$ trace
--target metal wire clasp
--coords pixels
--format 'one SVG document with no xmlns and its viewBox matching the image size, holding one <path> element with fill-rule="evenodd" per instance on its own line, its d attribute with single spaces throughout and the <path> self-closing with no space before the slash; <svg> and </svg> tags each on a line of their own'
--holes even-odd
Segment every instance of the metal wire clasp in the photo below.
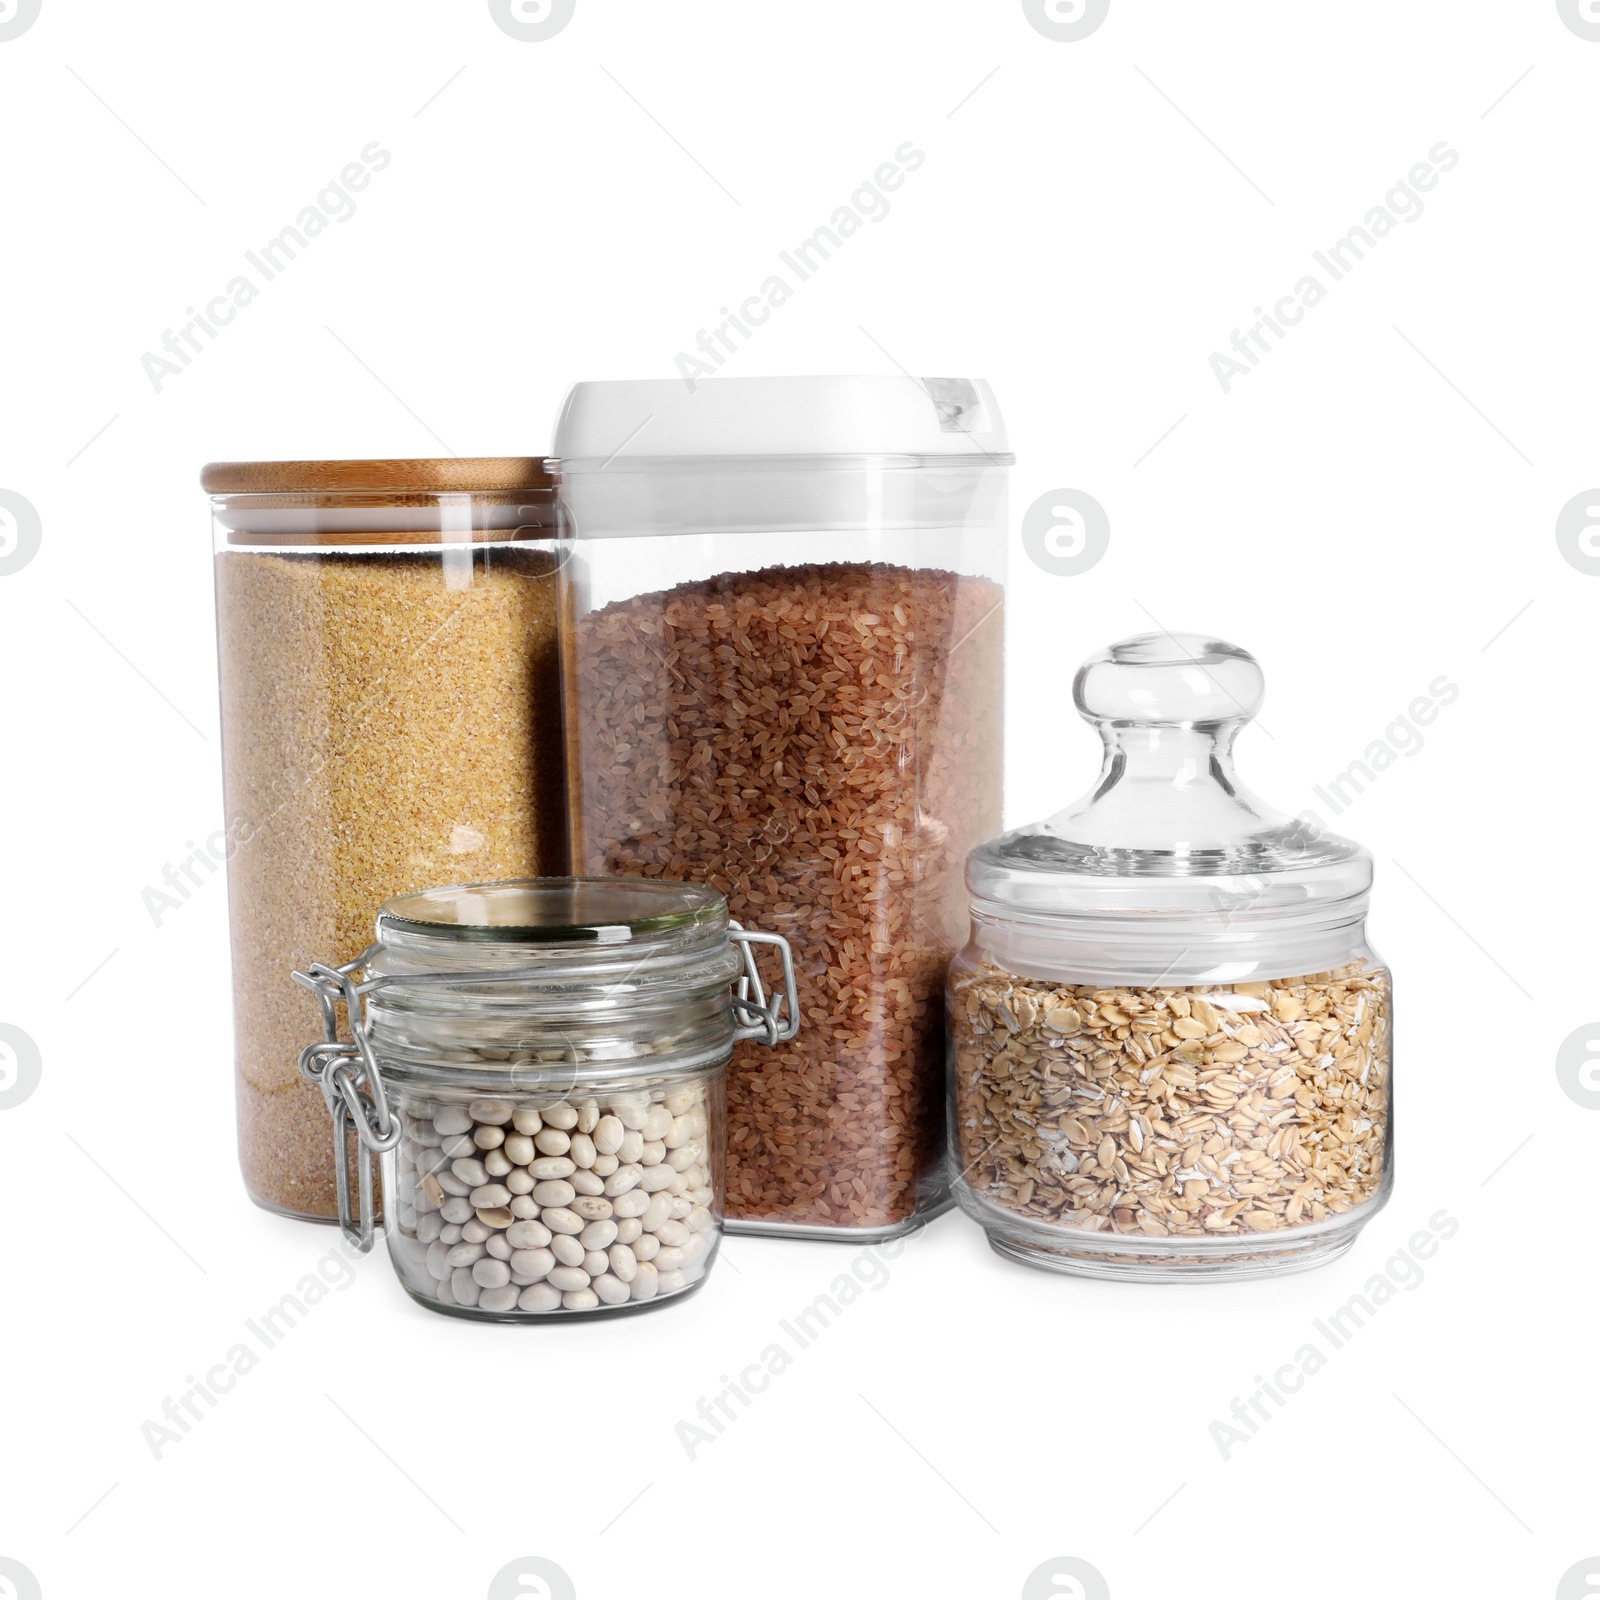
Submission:
<svg viewBox="0 0 1600 1600">
<path fill-rule="evenodd" d="M 299 1064 L 302 1075 L 321 1088 L 333 1125 L 336 1188 L 340 1226 L 346 1238 L 364 1253 L 371 1249 L 375 1235 L 375 1202 L 372 1157 L 392 1150 L 401 1139 L 401 1124 L 389 1106 L 386 1090 L 365 1028 L 362 1005 L 364 995 L 374 984 L 363 985 L 357 978 L 373 951 L 369 949 L 350 963 L 336 967 L 314 962 L 308 972 L 293 971 L 294 980 L 315 993 L 321 1011 L 325 1037 L 302 1051 Z M 358 1138 L 358 1218 L 351 1213 L 347 1139 L 352 1129 Z M 344 1000 L 352 1039 L 344 1042 L 338 1038 L 337 1002 Z"/>
<path fill-rule="evenodd" d="M 777 934 L 745 930 L 738 922 L 729 921 L 729 939 L 740 947 L 746 974 L 738 980 L 733 1000 L 734 1009 L 739 1022 L 735 1035 L 736 1039 L 759 1039 L 770 1047 L 794 1038 L 799 1028 L 799 1016 L 792 998 L 798 991 L 792 950 L 786 938 Z M 753 949 L 755 943 L 778 947 L 784 987 L 773 991 L 770 1002 L 763 986 Z"/>
</svg>

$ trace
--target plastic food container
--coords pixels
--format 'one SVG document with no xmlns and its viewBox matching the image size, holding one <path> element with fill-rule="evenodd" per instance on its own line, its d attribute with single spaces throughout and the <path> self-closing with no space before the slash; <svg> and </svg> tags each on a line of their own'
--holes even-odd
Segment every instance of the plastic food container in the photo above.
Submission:
<svg viewBox="0 0 1600 1600">
<path fill-rule="evenodd" d="M 246 1187 L 257 1203 L 287 1215 L 332 1220 L 338 1210 L 325 1110 L 298 1072 L 299 1051 L 314 1013 L 287 975 L 332 950 L 346 957 L 366 945 L 374 906 L 420 884 L 567 871 L 551 489 L 540 460 L 454 460 L 212 463 L 201 476 L 215 509 L 215 566 L 226 826 L 175 875 L 174 898 L 228 862 L 239 1145 Z"/>
<path fill-rule="evenodd" d="M 967 380 L 811 377 L 716 379 L 692 394 L 678 381 L 581 383 L 568 396 L 555 441 L 563 533 L 576 540 L 565 573 L 574 625 L 566 650 L 571 824 L 578 871 L 709 882 L 726 895 L 734 915 L 786 935 L 795 951 L 803 1032 L 786 1050 L 736 1049 L 728 1080 L 728 1217 L 731 1230 L 808 1236 L 889 1237 L 943 1204 L 943 977 L 964 932 L 963 857 L 1000 824 L 1006 444 L 988 385 Z"/>
<path fill-rule="evenodd" d="M 512 1322 L 637 1310 L 683 1296 L 700 1284 L 714 1259 L 722 1225 L 725 1133 L 724 1070 L 737 1039 L 777 1044 L 794 1037 L 792 966 L 784 939 L 730 924 L 723 897 L 711 889 L 663 881 L 546 878 L 432 889 L 396 897 L 377 916 L 377 941 L 356 962 L 294 973 L 321 1001 L 325 1038 L 302 1054 L 302 1070 L 327 1101 L 345 1233 L 365 1251 L 374 1239 L 376 1204 L 367 1152 L 381 1157 L 390 1256 L 408 1294 L 433 1309 L 473 1318 Z M 777 947 L 786 986 L 767 997 L 753 953 L 760 944 Z M 345 1166 L 352 1133 L 363 1148 L 354 1207 Z M 337 1038 L 340 1004 L 353 1024 L 348 1042 Z"/>
<path fill-rule="evenodd" d="M 1255 1276 L 1318 1266 L 1343 1252 L 1387 1200 L 1391 1184 L 1391 980 L 1364 935 L 1373 861 L 1363 848 L 1264 806 L 1235 780 L 1233 739 L 1262 703 L 1263 675 L 1247 652 L 1202 635 L 1150 634 L 1124 641 L 1085 662 L 1073 683 L 1076 707 L 1105 740 L 1105 768 L 1092 794 L 1049 819 L 979 846 L 968 863 L 973 938 L 951 969 L 949 995 L 953 1162 L 960 1205 L 983 1226 L 995 1250 L 1031 1265 L 1103 1277 Z"/>
</svg>

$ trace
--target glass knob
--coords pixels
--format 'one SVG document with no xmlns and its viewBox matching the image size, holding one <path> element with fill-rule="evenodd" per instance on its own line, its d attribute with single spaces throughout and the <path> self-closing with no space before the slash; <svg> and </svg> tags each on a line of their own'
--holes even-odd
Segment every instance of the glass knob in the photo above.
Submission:
<svg viewBox="0 0 1600 1600">
<path fill-rule="evenodd" d="M 1123 640 L 1086 659 L 1074 679 L 1074 701 L 1082 717 L 1095 724 L 1209 727 L 1246 721 L 1257 713 L 1264 697 L 1264 676 L 1255 658 L 1238 646 L 1203 634 L 1152 632 Z"/>
</svg>

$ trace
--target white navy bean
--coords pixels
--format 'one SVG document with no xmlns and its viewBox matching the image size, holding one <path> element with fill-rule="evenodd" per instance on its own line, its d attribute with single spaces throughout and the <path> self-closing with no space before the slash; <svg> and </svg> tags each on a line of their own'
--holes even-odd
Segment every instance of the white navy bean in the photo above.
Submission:
<svg viewBox="0 0 1600 1600">
<path fill-rule="evenodd" d="M 518 1108 L 513 1112 L 512 1125 L 518 1133 L 531 1136 L 537 1133 L 542 1125 L 542 1119 L 538 1110 L 531 1108 Z"/>
<path fill-rule="evenodd" d="M 472 1126 L 473 1119 L 463 1107 L 449 1106 L 440 1108 L 434 1115 L 433 1125 L 437 1133 L 443 1136 L 458 1135 L 468 1133 Z"/>
<path fill-rule="evenodd" d="M 580 1290 L 564 1292 L 562 1296 L 562 1305 L 564 1309 L 575 1310 L 586 1310 L 593 1309 L 600 1304 L 598 1297 L 590 1287 Z"/>
<path fill-rule="evenodd" d="M 639 1263 L 651 1262 L 661 1249 L 659 1241 L 654 1234 L 645 1231 L 630 1245 Z"/>
<path fill-rule="evenodd" d="M 581 1195 L 574 1198 L 570 1203 L 569 1210 L 591 1222 L 611 1217 L 613 1208 L 611 1201 L 601 1196 Z"/>
<path fill-rule="evenodd" d="M 591 1099 L 584 1102 L 579 1108 L 579 1114 L 576 1126 L 578 1131 L 586 1135 L 592 1135 L 601 1115 L 597 1102 Z"/>
<path fill-rule="evenodd" d="M 569 1135 L 564 1131 L 553 1126 L 542 1128 L 534 1137 L 535 1146 L 542 1154 L 552 1156 L 565 1156 L 570 1148 L 571 1141 Z"/>
<path fill-rule="evenodd" d="M 450 1248 L 446 1257 L 447 1263 L 453 1268 L 470 1266 L 486 1254 L 483 1242 L 464 1241 Z"/>
<path fill-rule="evenodd" d="M 625 1217 L 617 1219 L 618 1233 L 617 1237 L 619 1242 L 625 1245 L 630 1245 L 639 1238 L 643 1231 L 642 1224 L 638 1217 Z"/>
<path fill-rule="evenodd" d="M 472 1272 L 475 1282 L 482 1288 L 489 1289 L 503 1287 L 509 1283 L 510 1271 L 507 1262 L 486 1256 L 473 1264 Z"/>
<path fill-rule="evenodd" d="M 434 1176 L 441 1189 L 448 1195 L 463 1197 L 469 1193 L 472 1186 L 455 1175 L 453 1171 L 441 1170 Z"/>
<path fill-rule="evenodd" d="M 607 1114 L 598 1120 L 593 1133 L 593 1138 L 597 1151 L 607 1154 L 614 1154 L 619 1151 L 626 1132 L 620 1119 L 613 1114 Z"/>
<path fill-rule="evenodd" d="M 438 1241 L 429 1245 L 425 1259 L 426 1271 L 436 1280 L 447 1278 L 451 1270 L 448 1260 L 448 1248 Z"/>
<path fill-rule="evenodd" d="M 473 1217 L 473 1209 L 465 1196 L 449 1195 L 440 1209 L 440 1214 L 447 1223 L 464 1224 Z"/>
<path fill-rule="evenodd" d="M 498 1314 L 508 1312 L 515 1308 L 518 1302 L 519 1289 L 509 1284 L 501 1287 L 482 1290 L 478 1304 L 481 1310 Z"/>
<path fill-rule="evenodd" d="M 415 1229 L 417 1238 L 424 1244 L 430 1244 L 437 1240 L 443 1223 L 437 1208 L 419 1215 Z"/>
<path fill-rule="evenodd" d="M 463 1231 L 462 1225 L 448 1222 L 441 1227 L 439 1242 L 448 1248 L 459 1242 Z"/>
<path fill-rule="evenodd" d="M 658 1238 L 664 1246 L 684 1246 L 691 1236 L 689 1229 L 680 1222 L 667 1219 L 655 1231 Z"/>
<path fill-rule="evenodd" d="M 590 1250 L 585 1253 L 581 1266 L 591 1279 L 607 1271 L 608 1267 L 608 1260 L 604 1252 L 599 1250 Z"/>
<path fill-rule="evenodd" d="M 541 1110 L 541 1116 L 546 1126 L 554 1130 L 569 1131 L 577 1126 L 579 1118 L 578 1110 L 570 1104 L 564 1102 Z"/>
<path fill-rule="evenodd" d="M 550 1230 L 541 1223 L 531 1220 L 519 1220 L 510 1225 L 506 1232 L 507 1242 L 516 1250 L 541 1248 L 549 1244 L 552 1236 Z"/>
<path fill-rule="evenodd" d="M 510 1258 L 509 1263 L 512 1272 L 525 1276 L 530 1283 L 544 1279 L 557 1264 L 557 1257 L 547 1248 L 516 1250 Z"/>
<path fill-rule="evenodd" d="M 462 1239 L 470 1243 L 480 1243 L 486 1240 L 492 1230 L 489 1225 L 485 1224 L 476 1213 L 462 1227 Z"/>
<path fill-rule="evenodd" d="M 514 1167 L 502 1180 L 513 1195 L 530 1194 L 537 1180 L 523 1167 Z"/>
<path fill-rule="evenodd" d="M 592 1171 L 580 1167 L 571 1176 L 570 1180 L 578 1194 L 599 1195 L 604 1194 L 604 1179 Z"/>
<path fill-rule="evenodd" d="M 654 1259 L 658 1272 L 663 1274 L 682 1269 L 687 1263 L 689 1258 L 681 1247 L 663 1246 Z"/>
<path fill-rule="evenodd" d="M 484 1154 L 483 1163 L 486 1171 L 490 1178 L 497 1179 L 505 1177 L 513 1168 L 513 1164 L 505 1155 L 501 1149 L 490 1149 Z"/>
<path fill-rule="evenodd" d="M 490 1208 L 503 1206 L 511 1199 L 510 1191 L 499 1183 L 486 1183 L 480 1187 L 476 1187 L 468 1197 L 475 1208 Z"/>
<path fill-rule="evenodd" d="M 680 1269 L 675 1269 L 658 1273 L 659 1293 L 668 1294 L 684 1287 L 687 1281 L 684 1271 Z"/>
<path fill-rule="evenodd" d="M 443 1139 L 440 1146 L 440 1153 L 449 1159 L 472 1158 L 477 1155 L 477 1148 L 470 1135 L 465 1133 L 453 1135 Z"/>
<path fill-rule="evenodd" d="M 481 1295 L 481 1289 L 472 1276 L 471 1269 L 466 1267 L 458 1267 L 453 1270 L 450 1281 L 455 1303 L 465 1306 L 475 1306 Z"/>
<path fill-rule="evenodd" d="M 659 1287 L 658 1274 L 652 1263 L 640 1261 L 635 1278 L 630 1285 L 630 1296 L 633 1301 L 645 1301 L 655 1298 Z"/>
<path fill-rule="evenodd" d="M 564 1155 L 538 1157 L 527 1165 L 530 1173 L 537 1181 L 568 1178 L 576 1171 L 576 1164 Z"/>
<path fill-rule="evenodd" d="M 673 1125 L 673 1116 L 663 1105 L 657 1104 L 651 1106 L 641 1130 L 647 1143 L 662 1140 Z"/>
<path fill-rule="evenodd" d="M 548 1179 L 537 1183 L 532 1191 L 532 1197 L 541 1206 L 564 1207 L 575 1197 L 575 1190 L 570 1183 L 562 1179 Z"/>
<path fill-rule="evenodd" d="M 665 1145 L 659 1140 L 645 1141 L 641 1149 L 639 1163 L 646 1167 L 657 1165 L 663 1161 L 665 1154 Z"/>
<path fill-rule="evenodd" d="M 644 1143 L 642 1134 L 636 1129 L 630 1129 L 625 1133 L 617 1154 L 624 1164 L 638 1164 Z"/>
<path fill-rule="evenodd" d="M 532 1220 L 537 1217 L 538 1209 L 530 1194 L 515 1194 L 507 1207 L 515 1218 Z"/>
<path fill-rule="evenodd" d="M 620 1281 L 625 1284 L 632 1282 L 637 1272 L 638 1264 L 633 1252 L 626 1243 L 615 1242 L 608 1248 L 607 1255 L 610 1272 Z"/>
<path fill-rule="evenodd" d="M 494 1149 L 504 1143 L 504 1130 L 494 1125 L 480 1125 L 474 1129 L 473 1138 L 475 1145 L 482 1150 Z"/>
<path fill-rule="evenodd" d="M 636 1164 L 626 1164 L 618 1167 L 604 1182 L 604 1191 L 607 1196 L 616 1197 L 624 1194 L 637 1186 L 643 1174 L 643 1168 Z"/>
<path fill-rule="evenodd" d="M 494 1232 L 484 1241 L 485 1249 L 489 1256 L 502 1260 L 508 1260 L 512 1253 L 512 1248 L 502 1232 Z"/>
<path fill-rule="evenodd" d="M 568 1211 L 564 1205 L 548 1205 L 539 1207 L 539 1220 L 554 1234 L 580 1234 L 584 1228 L 584 1219 L 575 1211 Z"/>
<path fill-rule="evenodd" d="M 612 1305 L 626 1303 L 630 1297 L 629 1286 L 609 1273 L 602 1273 L 594 1277 L 591 1287 L 593 1292 L 601 1303 Z"/>
<path fill-rule="evenodd" d="M 481 1099 L 472 1101 L 468 1108 L 472 1120 L 480 1124 L 502 1126 L 511 1121 L 514 1109 L 510 1102 L 496 1099 Z"/>
<path fill-rule="evenodd" d="M 580 1169 L 592 1167 L 597 1151 L 592 1138 L 586 1133 L 580 1131 L 572 1134 L 568 1154 Z"/>
<path fill-rule="evenodd" d="M 588 1288 L 590 1281 L 589 1274 L 580 1267 L 574 1266 L 558 1266 L 551 1269 L 546 1280 L 554 1287 L 566 1292 Z"/>
<path fill-rule="evenodd" d="M 641 1189 L 634 1187 L 613 1199 L 613 1216 L 620 1218 L 636 1218 L 643 1215 L 651 1203 L 651 1197 Z"/>
<path fill-rule="evenodd" d="M 557 1260 L 563 1265 L 576 1266 L 582 1262 L 586 1250 L 575 1235 L 558 1234 L 551 1237 L 549 1248 Z"/>
<path fill-rule="evenodd" d="M 535 1147 L 531 1136 L 520 1133 L 514 1133 L 506 1137 L 502 1148 L 507 1159 L 515 1165 L 524 1166 L 535 1158 Z"/>
<path fill-rule="evenodd" d="M 543 1281 L 524 1289 L 518 1298 L 517 1305 L 520 1310 L 535 1312 L 547 1312 L 558 1308 L 561 1303 L 561 1292 Z"/>
</svg>

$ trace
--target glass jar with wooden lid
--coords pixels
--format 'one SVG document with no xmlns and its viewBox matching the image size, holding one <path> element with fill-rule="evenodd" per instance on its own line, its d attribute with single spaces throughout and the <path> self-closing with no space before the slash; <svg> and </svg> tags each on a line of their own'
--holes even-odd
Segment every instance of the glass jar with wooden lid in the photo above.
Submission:
<svg viewBox="0 0 1600 1600">
<path fill-rule="evenodd" d="M 299 1217 L 330 1221 L 339 1213 L 322 1097 L 297 1069 L 313 1006 L 289 974 L 333 949 L 353 955 L 366 945 L 374 906 L 428 883 L 548 875 L 566 870 L 552 494 L 542 461 L 522 457 L 212 463 L 200 480 L 213 501 L 225 823 L 214 857 L 226 857 L 229 884 L 240 1154 L 247 1191 L 263 1207 Z"/>
</svg>

